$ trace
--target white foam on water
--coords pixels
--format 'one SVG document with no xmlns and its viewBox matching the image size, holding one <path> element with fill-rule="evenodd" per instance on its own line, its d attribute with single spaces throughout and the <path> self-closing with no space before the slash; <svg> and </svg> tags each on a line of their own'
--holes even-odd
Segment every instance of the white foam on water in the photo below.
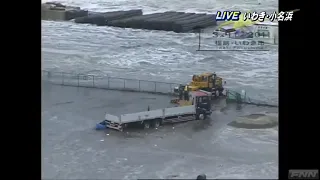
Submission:
<svg viewBox="0 0 320 180">
<path fill-rule="evenodd" d="M 266 162 L 266 163 L 247 165 L 242 165 L 225 168 L 223 171 L 221 171 L 213 173 L 208 173 L 209 177 L 215 179 L 260 179 L 273 178 L 277 178 L 277 174 L 273 173 L 278 170 L 275 162 Z M 214 176 L 209 176 L 212 174 Z M 270 167 L 274 167 L 275 168 L 270 168 Z"/>
<path fill-rule="evenodd" d="M 162 32 L 156 33 L 148 31 L 134 31 L 126 29 L 104 28 L 92 26 L 85 26 L 77 24 L 67 25 L 61 25 L 61 23 L 55 23 L 60 29 L 51 29 L 54 22 L 44 22 L 43 37 L 45 46 L 42 50 L 44 55 L 44 67 L 54 64 L 67 67 L 67 69 L 88 69 L 88 71 L 99 70 L 102 72 L 110 72 L 111 68 L 114 73 L 124 68 L 126 72 L 131 72 L 132 77 L 142 79 L 150 77 L 154 80 L 162 81 L 166 79 L 175 79 L 175 81 L 190 81 L 190 76 L 194 73 L 198 73 L 216 71 L 221 76 L 228 80 L 228 83 L 232 84 L 238 82 L 238 86 L 244 85 L 251 86 L 256 86 L 261 89 L 266 86 L 275 87 L 277 83 L 276 77 L 272 78 L 267 74 L 273 66 L 277 66 L 276 60 L 265 62 L 271 56 L 267 54 L 258 53 L 250 55 L 246 54 L 238 53 L 216 52 L 214 56 L 208 53 L 196 53 L 196 38 L 192 40 L 185 40 L 190 34 L 178 34 L 173 37 L 172 33 Z M 255 81 L 257 77 L 268 80 L 268 84 L 266 81 Z M 202 59 L 208 58 L 210 57 L 207 62 L 201 62 Z M 56 41 L 60 42 L 55 45 L 51 43 Z M 152 33 L 152 41 L 148 40 Z M 44 39 L 50 37 L 50 42 Z M 227 56 L 224 58 L 219 58 L 219 56 Z M 116 38 L 113 33 L 118 34 Z M 260 60 L 256 60 L 258 55 Z M 71 30 L 68 34 L 65 32 Z M 55 34 L 60 34 L 55 37 Z M 192 69 L 192 74 L 189 70 Z M 114 42 L 117 43 L 116 47 Z"/>
<path fill-rule="evenodd" d="M 247 145 L 243 146 L 245 147 L 243 148 L 249 148 L 245 146 L 252 144 L 250 145 L 268 144 L 273 145 L 278 145 L 278 131 L 276 128 L 264 129 L 250 129 L 236 128 L 228 126 L 223 130 L 222 130 L 219 136 L 219 140 L 227 145 L 233 145 L 234 141 L 231 139 L 241 139 L 245 141 Z"/>
</svg>

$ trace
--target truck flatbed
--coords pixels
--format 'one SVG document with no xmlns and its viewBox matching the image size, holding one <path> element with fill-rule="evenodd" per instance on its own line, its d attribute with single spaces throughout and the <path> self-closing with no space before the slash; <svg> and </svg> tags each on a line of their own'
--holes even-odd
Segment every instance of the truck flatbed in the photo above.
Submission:
<svg viewBox="0 0 320 180">
<path fill-rule="evenodd" d="M 105 120 L 97 125 L 98 127 L 104 126 L 108 128 L 119 130 L 121 130 L 126 127 L 135 124 L 141 125 L 145 128 L 155 127 L 155 128 L 165 123 L 172 123 L 188 121 L 195 120 L 204 119 L 212 113 L 210 100 L 210 96 L 203 94 L 198 93 L 194 92 L 192 98 L 192 104 L 194 105 L 176 107 L 151 110 L 134 113 L 119 115 L 121 116 L 117 116 L 107 113 L 105 116 Z"/>
<path fill-rule="evenodd" d="M 188 121 L 189 121 L 201 118 L 200 117 L 200 113 L 197 117 L 197 112 L 195 107 L 196 106 L 192 105 L 190 106 L 176 107 L 153 110 L 134 113 L 119 115 L 121 116 L 115 116 L 110 114 L 106 114 L 105 118 L 105 122 L 106 126 L 107 127 L 112 129 L 121 130 L 129 125 L 134 123 L 138 124 L 142 124 L 145 128 L 149 128 L 150 126 L 157 127 L 162 124 L 168 123 L 172 123 Z M 201 116 L 205 116 L 209 114 L 211 114 L 211 112 L 202 112 Z"/>
</svg>

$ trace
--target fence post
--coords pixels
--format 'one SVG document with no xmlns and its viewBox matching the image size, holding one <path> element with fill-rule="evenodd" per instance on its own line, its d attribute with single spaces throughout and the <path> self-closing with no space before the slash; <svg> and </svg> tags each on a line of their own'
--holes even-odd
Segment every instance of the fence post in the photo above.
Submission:
<svg viewBox="0 0 320 180">
<path fill-rule="evenodd" d="M 125 84 L 126 80 L 124 79 L 123 78 L 124 84 L 122 85 L 124 85 L 123 87 L 125 90 L 126 86 L 126 82 Z"/>
<path fill-rule="evenodd" d="M 141 91 L 140 86 L 140 79 L 139 82 L 139 91 Z"/>
<path fill-rule="evenodd" d="M 110 84 L 109 86 L 110 82 L 110 77 L 108 76 L 107 80 L 108 78 L 108 83 L 107 88 L 110 88 Z"/>
<path fill-rule="evenodd" d="M 173 91 L 172 88 L 172 84 L 170 82 L 170 93 L 174 92 Z"/>
<path fill-rule="evenodd" d="M 78 86 L 79 88 L 79 84 L 80 74 L 77 75 Z"/>
<path fill-rule="evenodd" d="M 62 72 L 62 85 L 64 85 L 64 72 Z"/>
<path fill-rule="evenodd" d="M 157 82 L 154 82 L 155 86 L 155 92 L 157 92 Z"/>
<path fill-rule="evenodd" d="M 93 79 L 92 83 L 94 84 L 92 84 L 94 88 L 95 86 L 95 78 L 94 77 L 96 76 L 92 75 L 92 79 Z"/>
</svg>

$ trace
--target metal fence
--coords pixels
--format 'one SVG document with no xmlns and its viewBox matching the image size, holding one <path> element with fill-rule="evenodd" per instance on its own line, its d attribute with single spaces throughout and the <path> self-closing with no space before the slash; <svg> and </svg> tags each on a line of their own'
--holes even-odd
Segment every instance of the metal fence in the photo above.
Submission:
<svg viewBox="0 0 320 180">
<path fill-rule="evenodd" d="M 278 104 L 271 104 L 265 101 L 264 101 L 253 99 L 247 96 L 246 92 L 241 93 L 231 90 L 227 90 L 227 102 L 235 102 L 239 104 L 250 104 L 260 106 L 274 107 L 278 107 Z"/>
<path fill-rule="evenodd" d="M 42 80 L 49 82 L 53 84 L 65 85 L 66 86 L 87 87 L 104 89 L 117 90 L 136 92 L 144 92 L 158 94 L 174 95 L 174 87 L 179 86 L 179 83 L 172 83 L 153 81 L 142 80 L 122 78 L 106 76 L 89 75 L 61 72 L 54 72 L 50 71 L 42 70 Z M 242 94 L 236 91 L 228 90 L 227 97 L 228 102 L 235 102 L 241 104 L 251 104 L 255 105 L 277 107 L 277 104 L 273 105 L 263 101 L 252 99 L 245 94 Z"/>
<path fill-rule="evenodd" d="M 140 92 L 144 92 L 160 94 L 173 94 L 174 87 L 179 85 L 176 83 L 172 83 L 152 81 L 132 79 L 104 76 L 91 75 L 59 72 L 54 72 L 50 71 L 42 70 L 42 80 L 55 84 L 63 85 L 67 86 L 86 87 L 106 89 L 117 90 L 129 91 Z"/>
</svg>

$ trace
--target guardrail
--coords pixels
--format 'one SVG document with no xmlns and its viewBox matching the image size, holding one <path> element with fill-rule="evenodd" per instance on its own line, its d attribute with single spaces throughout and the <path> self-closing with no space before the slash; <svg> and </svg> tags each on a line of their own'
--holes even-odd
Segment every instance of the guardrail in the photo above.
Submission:
<svg viewBox="0 0 320 180">
<path fill-rule="evenodd" d="M 143 80 L 132 79 L 104 76 L 91 75 L 60 72 L 54 72 L 42 70 L 42 80 L 47 81 L 53 84 L 65 85 L 66 86 L 87 87 L 104 89 L 128 91 L 143 92 L 161 94 L 173 94 L 174 87 L 178 86 L 178 83 L 172 83 L 162 82 Z"/>
</svg>

